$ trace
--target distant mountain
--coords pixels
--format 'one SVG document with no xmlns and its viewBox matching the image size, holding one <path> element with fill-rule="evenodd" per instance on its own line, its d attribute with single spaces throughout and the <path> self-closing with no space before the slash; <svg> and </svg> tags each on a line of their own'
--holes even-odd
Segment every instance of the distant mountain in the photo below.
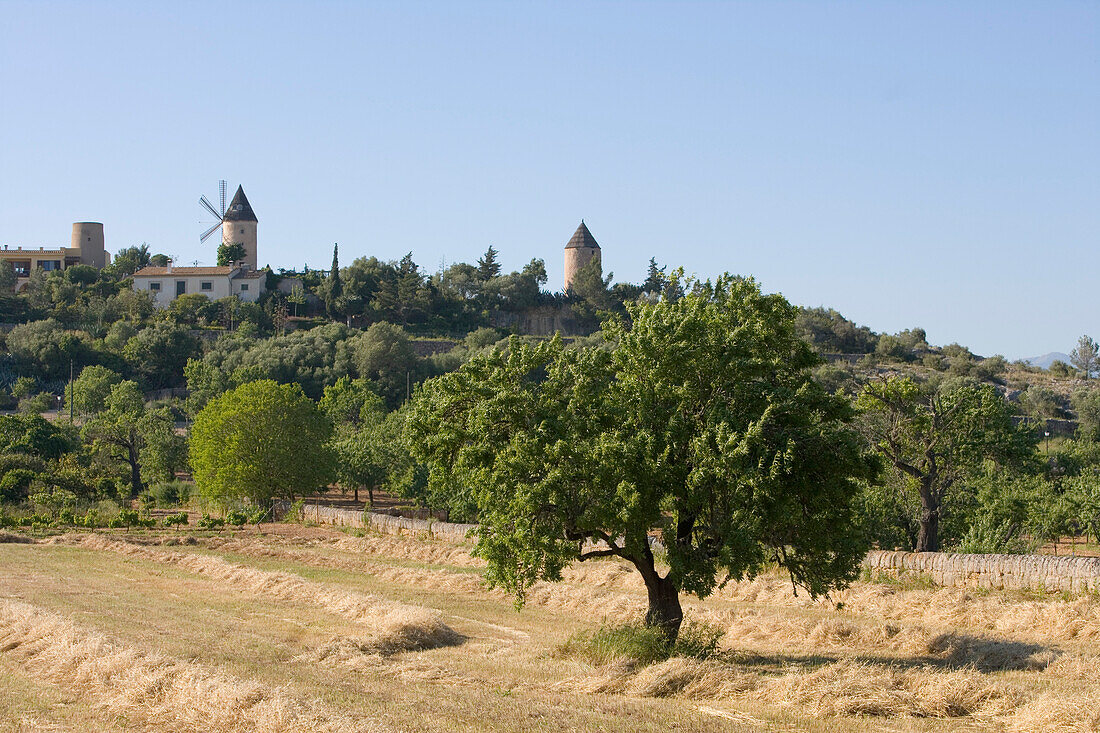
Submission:
<svg viewBox="0 0 1100 733">
<path fill-rule="evenodd" d="M 1062 361 L 1067 364 L 1071 364 L 1071 359 L 1069 355 L 1059 352 L 1051 352 L 1044 355 L 1035 357 L 1027 358 L 1023 360 L 1030 365 L 1040 367 L 1044 369 L 1049 369 L 1050 365 L 1055 361 Z"/>
</svg>

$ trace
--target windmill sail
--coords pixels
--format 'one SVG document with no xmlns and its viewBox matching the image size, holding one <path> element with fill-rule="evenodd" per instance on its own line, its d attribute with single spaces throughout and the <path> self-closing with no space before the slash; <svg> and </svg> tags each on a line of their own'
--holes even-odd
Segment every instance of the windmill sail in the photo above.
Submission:
<svg viewBox="0 0 1100 733">
<path fill-rule="evenodd" d="M 227 182 L 224 180 L 219 180 L 220 200 L 220 209 L 216 209 L 205 195 L 201 195 L 199 201 L 203 208 L 216 219 L 216 222 L 200 235 L 200 242 L 204 243 L 211 235 L 221 227 L 225 219 L 226 205 Z"/>
</svg>

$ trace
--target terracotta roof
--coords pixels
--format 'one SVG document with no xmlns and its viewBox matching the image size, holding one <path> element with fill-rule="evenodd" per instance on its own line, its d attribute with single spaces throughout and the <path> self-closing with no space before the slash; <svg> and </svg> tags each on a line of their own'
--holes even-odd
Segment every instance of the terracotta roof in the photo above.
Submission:
<svg viewBox="0 0 1100 733">
<path fill-rule="evenodd" d="M 226 210 L 222 221 L 258 221 L 254 212 L 243 190 L 243 186 L 239 186 L 229 206 Z"/>
<path fill-rule="evenodd" d="M 228 266 L 220 267 L 157 267 L 147 266 L 138 271 L 133 276 L 138 277 L 194 276 L 213 276 L 217 275 L 226 276 L 230 275 L 236 269 Z"/>
<path fill-rule="evenodd" d="M 571 248 L 591 248 L 598 249 L 600 248 L 595 239 L 582 220 L 579 226 L 565 247 L 566 249 Z"/>
<path fill-rule="evenodd" d="M 254 271 L 245 272 L 237 274 L 233 279 L 257 279 L 262 277 L 266 277 L 266 271 L 262 271 L 252 270 Z"/>
</svg>

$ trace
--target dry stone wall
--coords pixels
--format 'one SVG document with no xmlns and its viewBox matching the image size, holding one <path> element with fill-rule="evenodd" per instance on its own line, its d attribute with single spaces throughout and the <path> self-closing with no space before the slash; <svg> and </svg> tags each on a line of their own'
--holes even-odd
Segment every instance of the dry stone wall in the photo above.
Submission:
<svg viewBox="0 0 1100 733">
<path fill-rule="evenodd" d="M 302 510 L 303 521 L 340 526 L 367 528 L 386 534 L 425 534 L 453 540 L 460 540 L 465 538 L 470 530 L 475 529 L 477 525 L 471 524 L 450 523 L 400 517 L 357 510 L 351 510 L 315 505 L 303 505 Z"/>
<path fill-rule="evenodd" d="M 1074 592 L 1100 591 L 1100 558 L 1039 555 L 992 555 L 937 553 L 917 553 L 897 551 L 870 551 L 864 561 L 864 565 L 873 572 L 884 572 L 899 578 L 917 575 L 930 578 L 935 584 L 952 587 L 973 587 L 1003 589 L 1025 589 Z"/>
<path fill-rule="evenodd" d="M 900 578 L 922 576 L 941 586 L 1004 589 L 1024 589 L 1073 592 L 1100 592 L 1100 558 L 1038 555 L 992 555 L 933 553 L 915 553 L 899 551 L 870 551 L 864 561 L 864 566 L 873 573 L 883 573 Z M 340 526 L 367 528 L 386 534 L 428 535 L 453 540 L 464 540 L 477 525 L 452 523 L 406 518 L 368 512 L 305 504 L 302 511 L 304 521 Z"/>
</svg>

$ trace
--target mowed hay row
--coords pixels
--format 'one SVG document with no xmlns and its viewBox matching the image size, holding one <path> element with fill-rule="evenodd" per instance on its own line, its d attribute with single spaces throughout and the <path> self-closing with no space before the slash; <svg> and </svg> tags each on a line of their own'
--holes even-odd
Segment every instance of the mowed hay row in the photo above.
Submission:
<svg viewBox="0 0 1100 733">
<path fill-rule="evenodd" d="M 971 717 L 988 721 L 1009 715 L 1026 700 L 1021 692 L 1002 682 L 991 681 L 976 671 L 968 669 L 946 671 L 933 668 L 900 669 L 850 660 L 835 662 L 813 670 L 801 670 L 772 675 L 715 661 L 702 661 L 676 657 L 634 671 L 629 664 L 612 665 L 593 676 L 567 681 L 563 686 L 586 693 L 610 693 L 644 697 L 678 697 L 696 700 L 753 701 L 790 709 L 800 715 L 823 717 L 851 716 L 949 718 Z"/>
<path fill-rule="evenodd" d="M 0 653 L 11 655 L 33 676 L 77 692 L 97 708 L 130 722 L 165 731 L 237 731 L 294 732 L 306 730 L 333 733 L 349 731 L 380 731 L 384 728 L 370 721 L 355 721 L 327 710 L 323 705 L 299 700 L 281 690 L 211 670 L 194 663 L 138 650 L 109 640 L 104 635 L 78 627 L 62 616 L 21 602 L 0 600 Z"/>
<path fill-rule="evenodd" d="M 81 538 L 81 546 L 95 550 L 104 550 L 179 567 L 211 579 L 226 581 L 232 588 L 258 593 L 281 600 L 306 603 L 339 615 L 369 628 L 372 632 L 370 640 L 373 649 L 381 654 L 432 648 L 460 643 L 462 637 L 445 623 L 439 611 L 389 600 L 371 595 L 334 588 L 286 572 L 261 570 L 229 562 L 221 558 L 193 553 L 152 550 L 139 545 L 107 539 L 94 535 Z"/>
<path fill-rule="evenodd" d="M 486 588 L 482 575 L 439 568 L 426 568 L 399 566 L 365 560 L 316 554 L 304 551 L 266 546 L 261 543 L 245 541 L 234 543 L 227 542 L 219 545 L 219 549 L 255 557 L 290 560 L 315 567 L 355 570 L 387 581 L 429 589 L 433 591 L 459 593 L 505 601 L 511 598 L 506 592 Z M 537 582 L 527 590 L 526 604 L 554 610 L 571 611 L 583 610 L 594 616 L 617 620 L 634 618 L 645 609 L 645 596 L 612 592 L 608 590 L 560 583 Z"/>
<path fill-rule="evenodd" d="M 486 567 L 484 559 L 472 557 L 469 546 L 459 545 L 442 540 L 422 540 L 397 536 L 343 537 L 332 544 L 339 550 L 371 555 L 410 560 L 427 564 L 449 565 L 457 567 Z"/>
<path fill-rule="evenodd" d="M 955 666 L 973 665 L 981 669 L 1041 670 L 1054 659 L 1054 651 L 1004 640 L 973 637 L 942 630 L 884 622 L 859 623 L 835 617 L 831 608 L 826 616 L 792 617 L 775 608 L 717 609 L 706 603 L 684 598 L 684 606 L 694 620 L 710 622 L 726 630 L 728 642 L 737 647 L 748 645 L 818 651 L 825 649 L 856 651 L 890 650 L 933 657 Z M 622 576 L 638 574 L 625 564 L 606 561 L 571 567 L 564 577 L 565 584 L 537 583 L 529 590 L 527 604 L 552 610 L 573 611 L 581 609 L 613 622 L 635 619 L 645 607 L 642 582 L 627 583 Z M 338 555 L 319 555 L 314 551 L 272 546 L 251 539 L 221 542 L 218 549 L 258 557 L 284 559 L 319 567 L 335 567 L 361 572 L 391 582 L 503 600 L 508 598 L 502 591 L 488 591 L 479 575 L 432 568 L 411 568 Z M 615 593 L 609 589 L 632 587 L 638 595 Z"/>
<path fill-rule="evenodd" d="M 849 588 L 833 592 L 828 598 L 811 599 L 805 594 L 794 595 L 789 580 L 770 575 L 739 582 L 731 582 L 714 593 L 715 597 L 735 602 L 828 610 L 840 603 L 847 613 L 876 619 L 897 621 L 906 620 L 941 626 L 1018 634 L 1036 640 L 1100 640 L 1100 602 L 1095 596 L 1085 595 L 1072 599 L 1056 598 L 1036 600 L 1020 600 L 1008 592 L 977 593 L 955 588 L 901 589 L 891 585 L 869 582 L 855 582 Z"/>
</svg>

